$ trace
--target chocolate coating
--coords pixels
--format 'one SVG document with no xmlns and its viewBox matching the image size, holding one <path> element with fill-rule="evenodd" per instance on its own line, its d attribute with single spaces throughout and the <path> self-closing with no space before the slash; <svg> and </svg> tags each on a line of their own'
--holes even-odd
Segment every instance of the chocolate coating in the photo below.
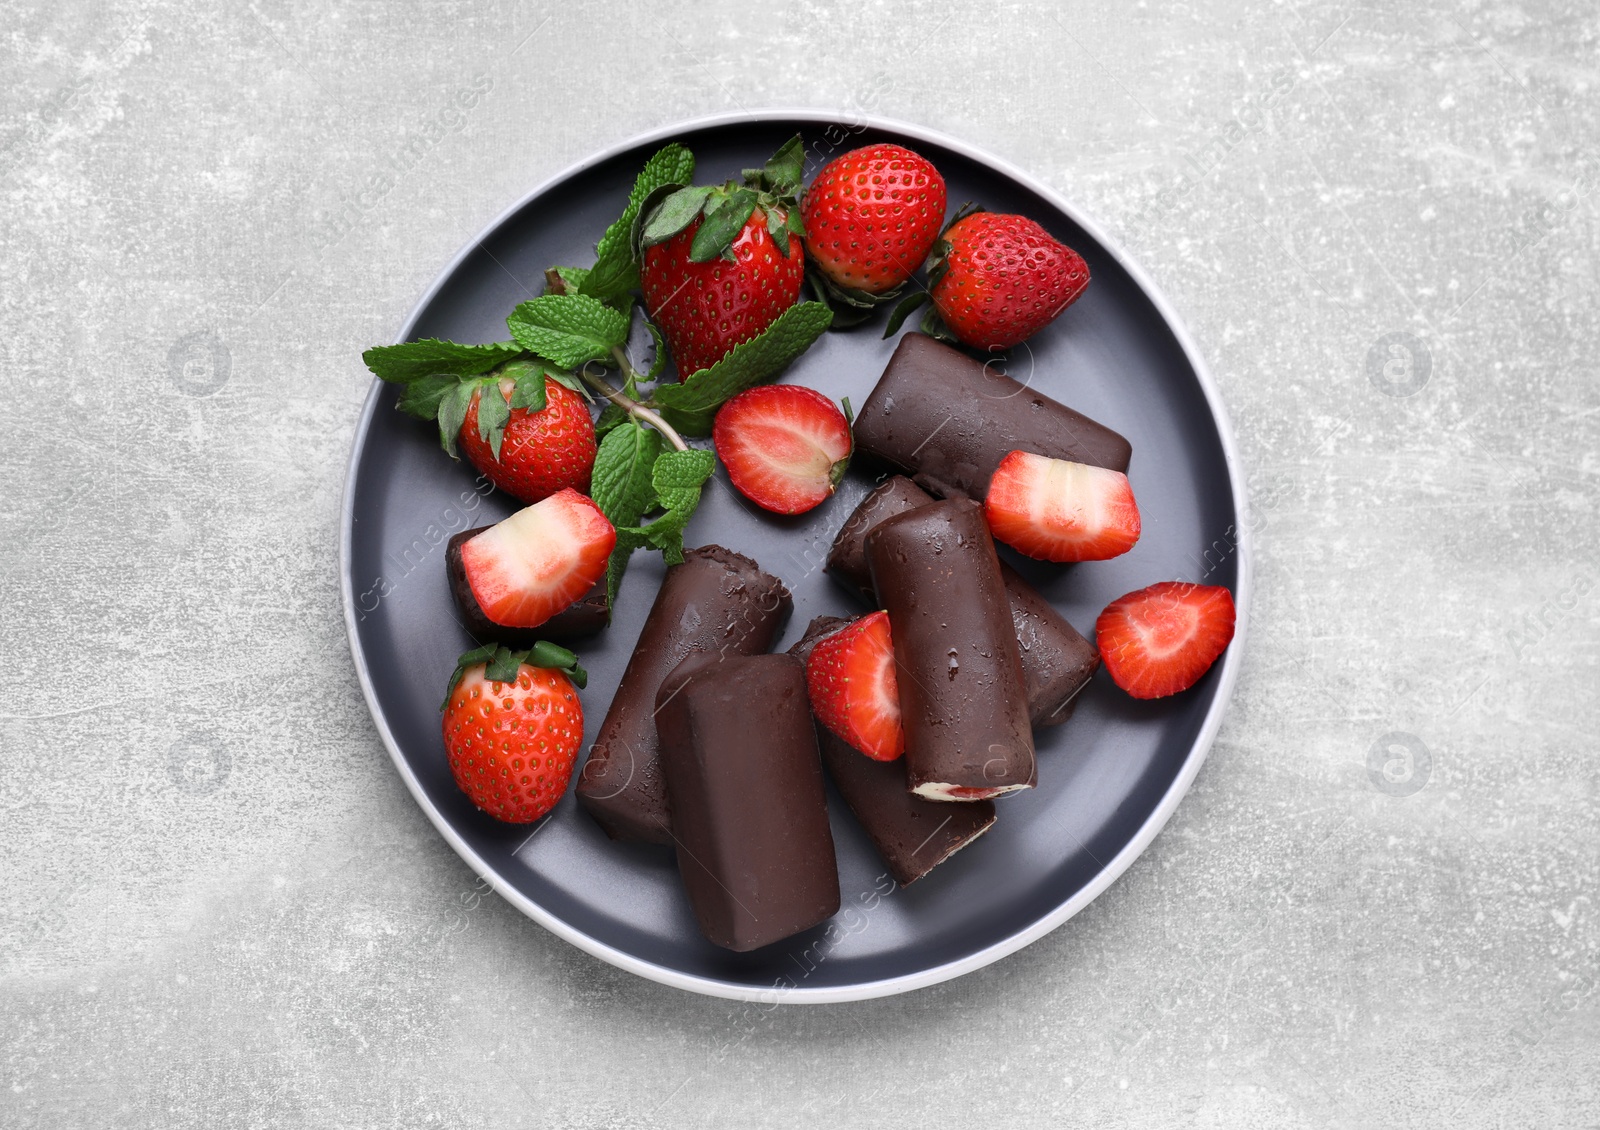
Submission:
<svg viewBox="0 0 1600 1130">
<path fill-rule="evenodd" d="M 889 616 L 906 744 L 908 788 L 930 800 L 966 800 L 1034 786 L 1036 781 L 1034 748 L 1017 642 L 997 556 L 981 507 L 968 498 L 951 498 L 881 521 L 867 536 L 867 553 L 875 589 Z"/>
<path fill-rule="evenodd" d="M 577 800 L 613 839 L 671 842 L 671 817 L 658 763 L 658 740 L 654 714 L 656 693 L 666 675 L 694 651 L 748 655 L 767 651 L 792 612 L 792 598 L 782 583 L 750 559 L 719 546 L 708 545 L 686 551 L 684 563 L 669 567 L 579 779 Z"/>
<path fill-rule="evenodd" d="M 865 756 L 818 723 L 816 733 L 823 764 L 842 797 L 870 838 L 898 884 L 907 886 L 988 830 L 996 822 L 995 804 L 987 799 L 958 805 L 921 799 L 907 790 L 904 758 L 884 763 Z M 804 637 L 788 651 L 803 663 L 818 640 L 851 622 L 833 617 L 818 617 L 811 622 Z"/>
<path fill-rule="evenodd" d="M 1036 727 L 1059 724 L 1071 716 L 1079 694 L 1100 665 L 1098 650 L 1016 571 L 1002 561 L 1000 567 L 1019 647 L 1031 723 Z M 866 497 L 846 521 L 835 540 L 827 560 L 826 571 L 860 590 L 869 601 L 876 602 L 865 550 L 866 535 L 882 520 L 932 503 L 934 499 L 906 477 L 894 475 Z"/>
<path fill-rule="evenodd" d="M 1098 649 L 1069 623 L 1053 605 L 1007 564 L 1001 561 L 1001 572 L 1019 652 L 1031 725 L 1037 727 L 1061 724 L 1071 717 L 1079 696 L 1101 664 Z"/>
<path fill-rule="evenodd" d="M 904 475 L 893 475 L 868 494 L 846 520 L 833 541 L 824 570 L 835 578 L 855 588 L 870 602 L 876 602 L 866 550 L 866 535 L 877 525 L 887 519 L 932 503 L 935 499 Z"/>
<path fill-rule="evenodd" d="M 801 663 L 789 655 L 725 656 L 693 655 L 662 680 L 657 696 L 656 722 L 660 736 L 660 761 L 671 804 L 679 872 L 702 932 L 713 943 L 740 952 L 766 946 L 823 922 L 839 910 L 840 894 L 835 851 L 827 813 L 823 779 Z M 759 704 L 760 729 L 752 730 L 752 704 Z"/>
<path fill-rule="evenodd" d="M 609 623 L 605 584 L 603 579 L 571 606 L 535 629 L 506 628 L 489 620 L 479 604 L 467 580 L 462 562 L 461 545 L 490 527 L 485 526 L 456 533 L 447 543 L 446 566 L 451 590 L 465 629 L 479 642 L 496 641 L 514 648 L 525 648 L 542 639 L 563 643 L 595 635 Z"/>
<path fill-rule="evenodd" d="M 862 406 L 853 431 L 859 449 L 913 476 L 934 493 L 947 497 L 961 493 L 981 502 L 994 472 L 1007 453 L 1017 450 L 1126 472 L 1132 452 L 1128 440 L 1112 430 L 947 345 L 920 333 L 908 333 L 902 338 L 877 385 Z"/>
</svg>

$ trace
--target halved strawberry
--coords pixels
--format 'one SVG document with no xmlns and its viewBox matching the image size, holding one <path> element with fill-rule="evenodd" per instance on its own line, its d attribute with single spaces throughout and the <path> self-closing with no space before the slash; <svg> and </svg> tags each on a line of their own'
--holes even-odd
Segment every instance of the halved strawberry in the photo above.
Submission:
<svg viewBox="0 0 1600 1130">
<path fill-rule="evenodd" d="M 814 715 L 832 732 L 873 760 L 891 761 L 903 755 L 905 745 L 888 614 L 881 610 L 864 617 L 817 642 L 806 664 L 807 689 Z"/>
<path fill-rule="evenodd" d="M 1118 471 L 1013 450 L 1001 462 L 990 483 L 985 500 L 985 514 L 994 537 L 1031 557 L 1054 562 L 1073 562 L 1114 558 L 1134 547 L 1141 533 L 1140 516 L 1127 477 Z"/>
<path fill-rule="evenodd" d="M 593 501 L 568 487 L 496 524 L 460 546 L 463 569 L 472 593 L 488 620 L 507 627 L 533 629 L 568 607 L 602 577 L 616 540 L 616 530 Z"/>
<path fill-rule="evenodd" d="M 1194 685 L 1224 651 L 1234 635 L 1236 611 L 1231 594 L 1225 587 L 1165 581 L 1117 598 L 1101 613 L 1096 624 L 1096 642 L 1108 673 L 1117 685 L 1135 698 L 1150 699 L 1175 694 Z"/>
<path fill-rule="evenodd" d="M 735 488 L 760 507 L 783 515 L 807 512 L 830 496 L 846 470 L 853 444 L 849 422 L 832 400 L 812 389 L 795 385 L 765 385 L 746 390 L 729 400 L 717 411 L 713 431 L 714 446 Z"/>
</svg>

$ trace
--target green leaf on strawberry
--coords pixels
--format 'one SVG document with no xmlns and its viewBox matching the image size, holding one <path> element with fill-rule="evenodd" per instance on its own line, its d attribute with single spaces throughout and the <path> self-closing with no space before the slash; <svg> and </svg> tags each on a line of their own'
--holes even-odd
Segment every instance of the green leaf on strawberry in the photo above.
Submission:
<svg viewBox="0 0 1600 1130">
<path fill-rule="evenodd" d="M 489 443 L 495 459 L 499 461 L 505 427 L 510 418 L 510 407 L 497 382 L 490 381 L 483 384 L 477 410 L 477 430 L 479 438 Z"/>
<path fill-rule="evenodd" d="M 545 379 L 559 379 L 564 375 L 538 358 L 524 358 L 504 364 L 498 372 L 499 377 L 513 379 L 515 387 L 509 403 L 509 409 L 524 409 L 535 412 L 543 410 L 547 402 Z"/>
<path fill-rule="evenodd" d="M 652 155 L 636 179 L 623 215 L 609 226 L 596 246 L 596 262 L 581 282 L 570 289 L 610 303 L 638 286 L 637 262 L 632 244 L 632 235 L 635 221 L 647 197 L 663 186 L 685 184 L 692 178 L 695 165 L 693 154 L 680 144 L 672 143 Z"/>
<path fill-rule="evenodd" d="M 450 697 L 468 670 L 480 664 L 485 665 L 485 678 L 494 682 L 515 683 L 521 665 L 562 670 L 581 689 L 587 686 L 587 673 L 579 664 L 577 655 L 565 647 L 540 639 L 527 649 L 515 650 L 499 644 L 484 645 L 462 653 L 448 682 L 442 710 L 448 705 Z"/>
<path fill-rule="evenodd" d="M 820 302 L 803 302 L 787 309 L 760 335 L 735 347 L 717 363 L 686 378 L 683 383 L 657 388 L 651 405 L 660 408 L 667 421 L 681 432 L 698 436 L 709 435 L 717 407 L 745 389 L 772 379 L 816 341 L 829 326 L 834 314 Z"/>
<path fill-rule="evenodd" d="M 457 439 L 466 417 L 474 392 L 482 385 L 482 381 L 460 381 L 441 398 L 437 408 L 437 417 L 440 428 L 441 445 L 453 460 L 458 458 Z"/>
<path fill-rule="evenodd" d="M 685 229 L 700 216 L 713 191 L 711 186 L 681 186 L 669 191 L 665 187 L 652 195 L 639 215 L 640 222 L 636 242 L 640 251 L 666 241 Z"/>
<path fill-rule="evenodd" d="M 744 169 L 743 176 L 745 183 L 751 187 L 779 196 L 794 196 L 799 190 L 803 181 L 805 153 L 802 138 L 798 133 L 782 146 L 761 169 Z"/>
<path fill-rule="evenodd" d="M 627 313 L 615 309 L 588 295 L 574 294 L 548 294 L 524 302 L 517 306 L 507 320 L 513 339 L 523 348 L 540 355 L 561 368 L 572 369 L 589 362 L 609 358 L 611 350 L 624 344 L 628 334 L 629 319 Z"/>
<path fill-rule="evenodd" d="M 695 233 L 690 247 L 689 258 L 691 262 L 706 263 L 720 256 L 733 261 L 732 245 L 756 209 L 758 202 L 757 194 L 747 189 L 737 189 L 725 195 L 713 194 L 703 211 L 703 221 Z"/>
</svg>

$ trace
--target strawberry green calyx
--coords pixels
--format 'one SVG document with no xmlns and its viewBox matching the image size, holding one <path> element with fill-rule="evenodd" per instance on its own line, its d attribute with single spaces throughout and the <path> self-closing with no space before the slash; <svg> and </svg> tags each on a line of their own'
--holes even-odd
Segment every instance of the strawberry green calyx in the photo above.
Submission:
<svg viewBox="0 0 1600 1130">
<path fill-rule="evenodd" d="M 827 305 L 834 315 L 830 328 L 834 330 L 849 329 L 869 321 L 880 306 L 900 299 L 905 284 L 880 293 L 874 293 L 838 285 L 812 262 L 807 261 L 806 280 L 817 300 Z M 918 291 L 913 297 L 920 303 L 925 297 L 925 292 Z"/>
<path fill-rule="evenodd" d="M 947 236 L 954 227 L 969 216 L 986 211 L 982 206 L 969 201 L 963 204 L 945 225 L 930 251 L 926 264 L 930 291 L 945 275 L 949 269 L 948 261 L 952 250 L 952 246 Z"/>
<path fill-rule="evenodd" d="M 492 682 L 514 683 L 521 665 L 559 670 L 566 674 L 580 690 L 587 685 L 587 673 L 579 664 L 575 652 L 542 639 L 526 650 L 512 650 L 502 645 L 487 645 L 470 650 L 461 655 L 448 684 L 445 700 L 440 707 L 442 711 L 467 671 L 480 664 L 485 665 L 485 678 Z"/>
<path fill-rule="evenodd" d="M 905 297 L 892 312 L 882 337 L 886 339 L 898 331 L 909 315 L 929 301 L 933 290 L 949 271 L 948 261 L 952 248 L 945 235 L 962 220 L 976 213 L 986 211 L 981 205 L 969 202 L 963 204 L 945 226 L 931 248 L 926 264 L 928 280 L 926 288 Z M 925 314 L 919 327 L 923 333 L 950 344 L 962 344 L 946 325 L 936 309 L 930 309 Z"/>
<path fill-rule="evenodd" d="M 849 432 L 849 449 L 844 458 L 836 462 L 830 470 L 830 486 L 836 488 L 843 479 L 855 452 L 854 419 L 854 412 L 849 398 L 844 396 L 841 400 L 841 407 Z"/>
<path fill-rule="evenodd" d="M 442 447 L 452 458 L 459 458 L 456 442 L 475 396 L 481 393 L 477 418 L 479 437 L 490 445 L 498 459 L 506 425 L 513 410 L 542 411 L 546 405 L 545 381 L 552 379 L 581 393 L 583 384 L 572 374 L 527 351 L 515 341 L 477 346 L 431 340 L 369 349 L 362 355 L 370 370 L 382 380 L 402 387 L 396 408 L 419 419 L 437 419 Z"/>
<path fill-rule="evenodd" d="M 799 134 L 788 142 L 760 169 L 745 169 L 743 184 L 730 180 L 720 186 L 662 185 L 646 197 L 637 214 L 632 235 L 635 258 L 639 258 L 645 249 L 666 242 L 698 222 L 689 251 L 690 261 L 703 264 L 720 257 L 734 262 L 733 244 L 758 209 L 775 246 L 786 258 L 790 256 L 790 236 L 805 237 L 798 205 L 804 154 Z"/>
</svg>

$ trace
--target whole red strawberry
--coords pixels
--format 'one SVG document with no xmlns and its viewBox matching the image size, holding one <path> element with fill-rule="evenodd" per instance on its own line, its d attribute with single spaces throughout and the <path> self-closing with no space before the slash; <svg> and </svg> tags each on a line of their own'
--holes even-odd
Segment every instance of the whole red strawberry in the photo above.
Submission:
<svg viewBox="0 0 1600 1130">
<path fill-rule="evenodd" d="M 1087 265 L 1075 251 L 1051 237 L 1040 225 L 1024 216 L 976 212 L 952 223 L 934 249 L 935 262 L 930 272 L 932 301 L 951 332 L 965 345 L 994 350 L 1009 348 L 1041 330 L 1081 295 L 1090 281 Z"/>
<path fill-rule="evenodd" d="M 946 209 L 946 183 L 928 160 L 902 146 L 884 143 L 853 150 L 832 160 L 818 173 L 806 193 L 802 213 L 806 233 L 805 246 L 812 261 L 834 285 L 879 295 L 903 284 L 924 261 L 938 236 Z"/>
<path fill-rule="evenodd" d="M 784 146 L 762 170 L 746 170 L 744 184 L 680 187 L 643 209 L 636 230 L 644 304 L 662 331 L 674 358 L 680 380 L 714 364 L 736 346 L 758 336 L 797 301 L 804 275 L 803 230 L 794 194 L 798 190 L 803 159 L 799 137 Z"/>
<path fill-rule="evenodd" d="M 664 335 L 677 365 L 680 380 L 717 362 L 735 346 L 756 337 L 797 300 L 804 274 L 802 241 L 785 229 L 780 233 L 788 248 L 782 251 L 769 232 L 769 217 L 762 209 L 755 209 L 729 245 L 731 259 L 718 255 L 705 262 L 694 262 L 690 250 L 702 224 L 698 220 L 672 239 L 645 250 L 640 273 L 645 303 Z"/>
<path fill-rule="evenodd" d="M 540 410 L 512 407 L 515 385 L 509 377 L 498 383 L 498 393 L 509 407 L 496 457 L 494 429 L 485 436 L 479 420 L 480 402 L 497 385 L 488 381 L 472 397 L 457 439 L 468 459 L 497 487 L 526 503 L 536 503 L 566 488 L 587 493 L 597 448 L 595 429 L 586 404 L 579 395 L 552 379 L 545 382 L 546 405 Z"/>
<path fill-rule="evenodd" d="M 497 819 L 512 823 L 531 823 L 548 813 L 565 793 L 581 743 L 584 723 L 576 688 L 587 681 L 572 652 L 543 641 L 525 653 L 489 645 L 461 655 L 443 706 L 443 737 L 447 759 L 456 783 L 476 806 Z"/>
</svg>

